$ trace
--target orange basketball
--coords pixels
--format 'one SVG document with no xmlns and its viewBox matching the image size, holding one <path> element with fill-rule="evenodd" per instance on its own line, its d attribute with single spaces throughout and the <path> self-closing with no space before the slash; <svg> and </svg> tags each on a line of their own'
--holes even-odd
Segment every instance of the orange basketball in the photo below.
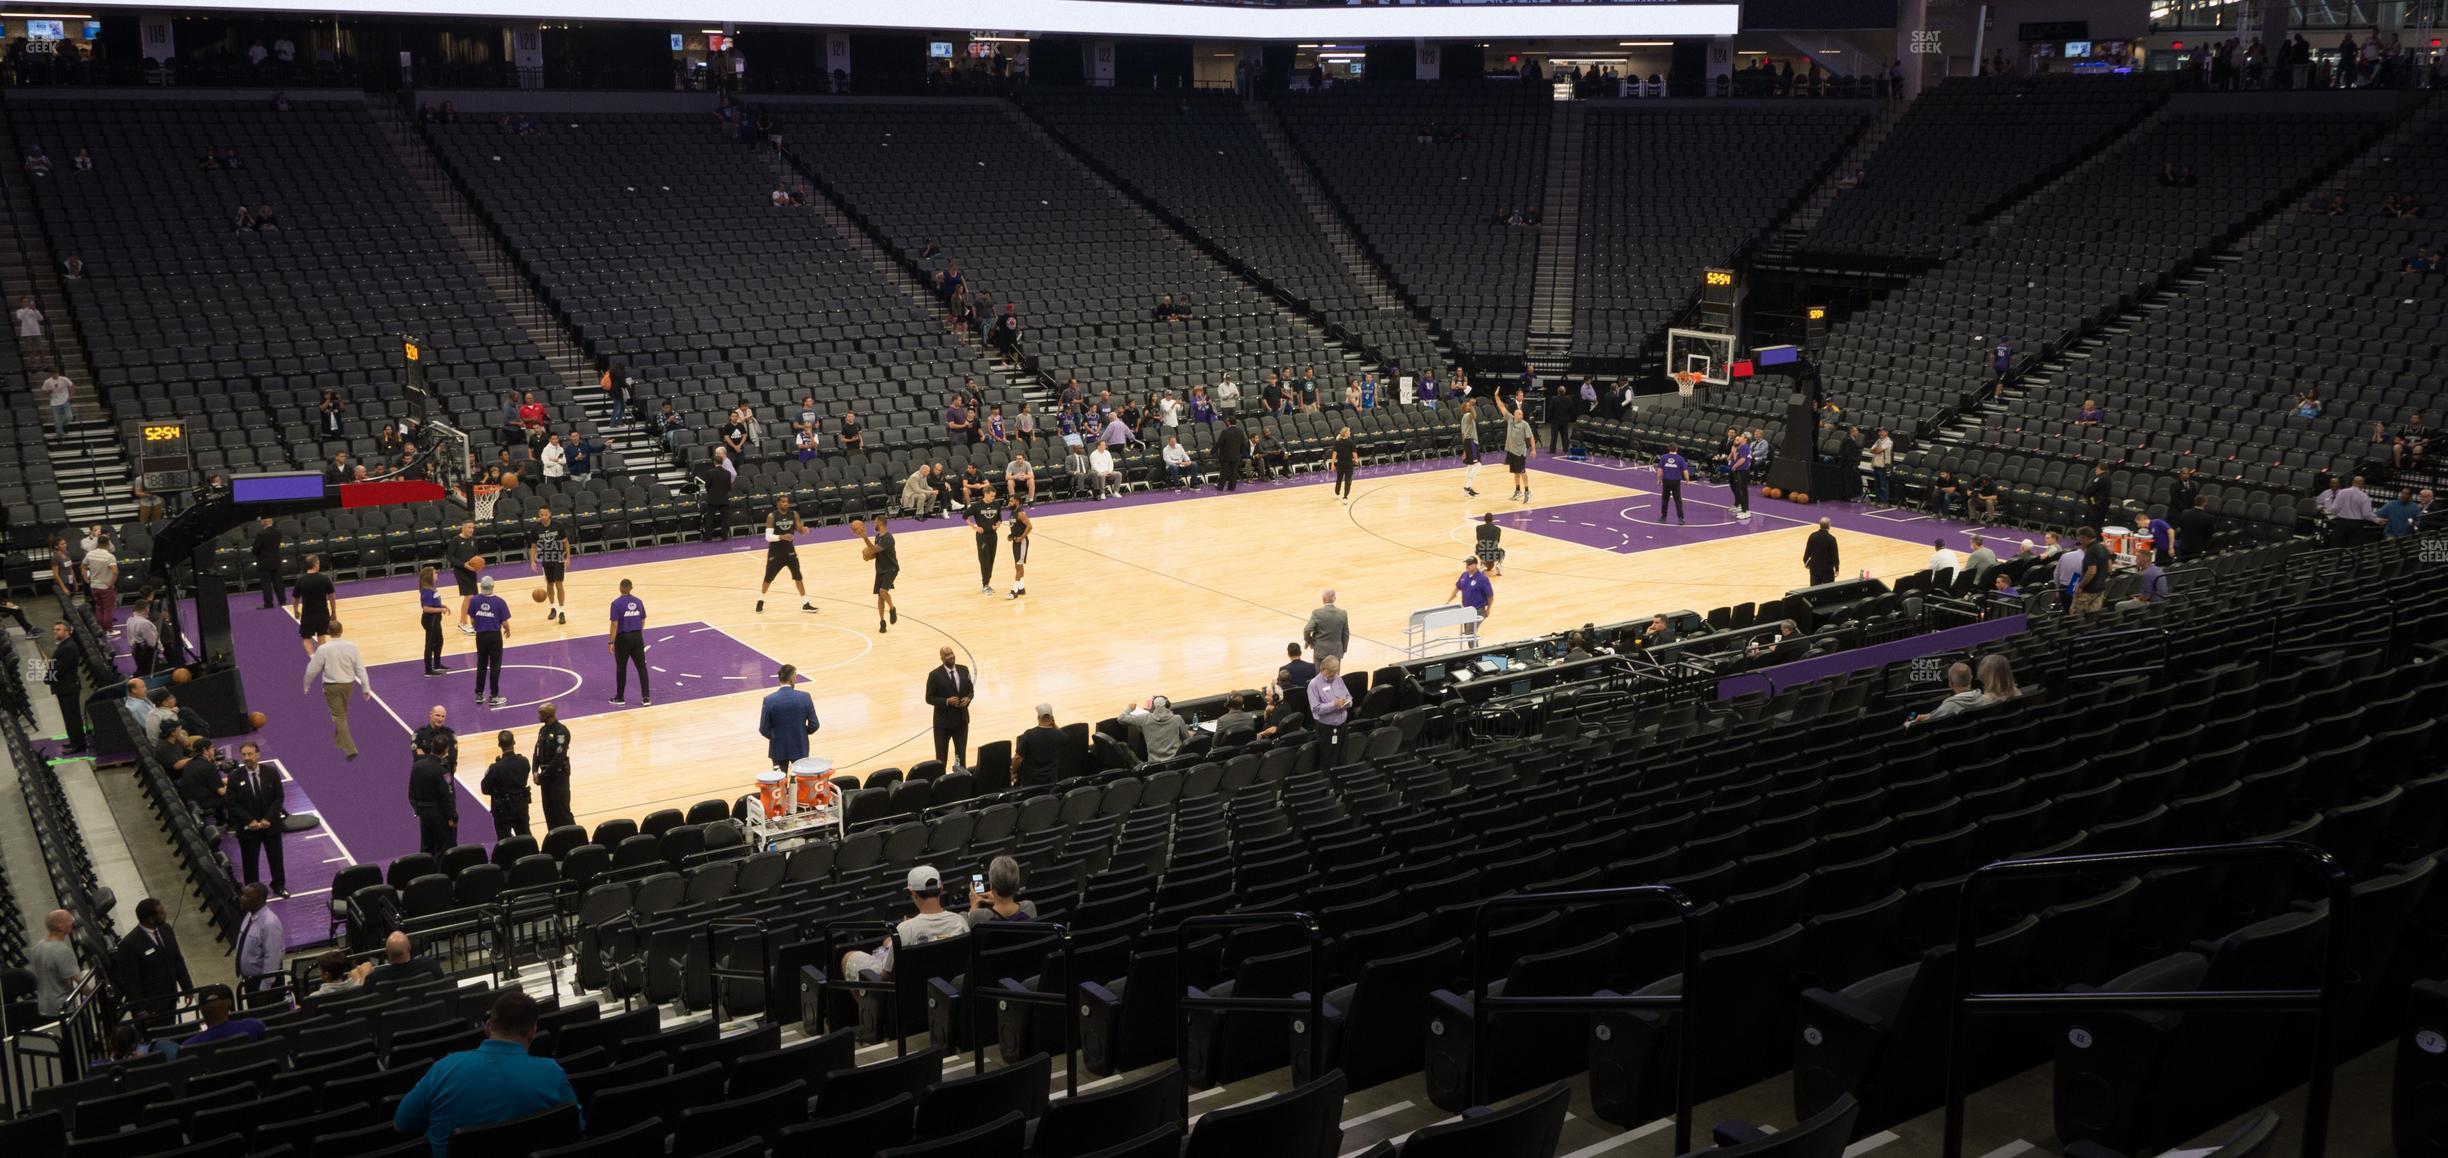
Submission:
<svg viewBox="0 0 2448 1158">
<path fill-rule="evenodd" d="M 1800 504 L 1807 504 L 1812 501 L 1809 495 L 1803 492 L 1793 492 L 1788 496 L 1790 501 Z"/>
<path fill-rule="evenodd" d="M 866 533 L 866 525 L 864 520 L 860 518 L 854 518 L 851 523 L 850 527 L 854 534 L 863 538 Z"/>
<path fill-rule="evenodd" d="M 261 710 L 249 712 L 249 724 L 252 729 L 259 730 L 266 726 L 267 717 Z"/>
<path fill-rule="evenodd" d="M 173 685 L 185 685 L 191 682 L 193 678 L 193 672 L 187 667 L 176 668 L 171 674 L 170 681 Z"/>
<path fill-rule="evenodd" d="M 1785 492 L 1779 487 L 1770 486 L 1763 488 L 1762 492 L 1763 496 L 1770 499 L 1780 499 L 1785 497 Z"/>
<path fill-rule="evenodd" d="M 549 598 L 549 591 L 547 587 L 539 586 L 531 590 L 531 598 L 534 602 L 541 603 L 546 602 Z"/>
<path fill-rule="evenodd" d="M 481 554 L 470 558 L 467 563 L 467 569 L 474 573 L 481 573 L 487 567 L 487 561 Z"/>
</svg>

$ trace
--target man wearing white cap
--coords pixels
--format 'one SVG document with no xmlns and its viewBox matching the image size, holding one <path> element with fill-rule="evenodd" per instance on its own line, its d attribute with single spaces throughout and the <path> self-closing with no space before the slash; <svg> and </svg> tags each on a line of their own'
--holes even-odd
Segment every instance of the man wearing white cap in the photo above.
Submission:
<svg viewBox="0 0 2448 1158">
<path fill-rule="evenodd" d="M 917 914 L 900 922 L 897 928 L 898 940 L 903 946 L 914 946 L 967 934 L 970 925 L 962 915 L 946 911 L 942 905 L 940 875 L 934 867 L 920 864 L 909 870 L 906 883 Z M 889 979 L 892 972 L 892 940 L 879 944 L 873 953 L 855 950 L 844 953 L 841 976 L 852 980 L 871 970 L 878 979 Z"/>
</svg>

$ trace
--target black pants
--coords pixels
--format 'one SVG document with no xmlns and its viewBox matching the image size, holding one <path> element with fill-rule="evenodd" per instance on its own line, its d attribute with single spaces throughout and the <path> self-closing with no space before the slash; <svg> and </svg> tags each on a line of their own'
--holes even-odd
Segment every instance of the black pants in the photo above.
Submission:
<svg viewBox="0 0 2448 1158">
<path fill-rule="evenodd" d="M 89 746 L 83 715 L 80 695 L 74 690 L 61 690 L 54 693 L 63 721 L 65 751 L 86 751 Z"/>
<path fill-rule="evenodd" d="M 258 560 L 257 569 L 259 584 L 263 593 L 263 607 L 269 609 L 285 604 L 286 592 L 279 564 L 275 561 Z"/>
<path fill-rule="evenodd" d="M 991 588 L 993 581 L 993 572 L 998 549 L 998 542 L 991 532 L 979 536 L 977 549 L 981 576 L 981 587 Z"/>
<path fill-rule="evenodd" d="M 243 883 L 254 883 L 258 881 L 257 862 L 259 850 L 268 861 L 270 886 L 276 891 L 285 890 L 285 872 L 280 829 L 275 827 L 260 830 L 241 828 L 236 831 L 243 868 Z"/>
<path fill-rule="evenodd" d="M 132 644 L 131 649 L 132 674 L 137 677 L 149 676 L 155 669 L 158 658 L 158 649 L 152 645 Z"/>
<path fill-rule="evenodd" d="M 491 816 L 496 841 L 504 840 L 514 835 L 530 835 L 530 826 L 528 801 L 524 798 L 513 801 L 495 801 L 492 807 Z"/>
<path fill-rule="evenodd" d="M 1219 458 L 1219 489 L 1229 492 L 1236 490 L 1242 474 L 1243 463 L 1240 458 L 1232 457 Z"/>
<path fill-rule="evenodd" d="M 1835 582 L 1835 568 L 1831 566 L 1812 565 L 1808 568 L 1809 572 L 1809 585 L 1818 586 Z"/>
<path fill-rule="evenodd" d="M 1747 470 L 1733 470 L 1728 472 L 1728 482 L 1731 489 L 1734 510 L 1748 513 L 1748 484 L 1749 478 Z"/>
<path fill-rule="evenodd" d="M 1347 725 L 1316 722 L 1315 726 L 1320 752 L 1320 768 L 1331 769 L 1339 766 Z"/>
<path fill-rule="evenodd" d="M 1349 497 L 1351 491 L 1355 469 L 1353 464 L 1338 461 L 1334 468 L 1334 485 L 1336 497 Z"/>
<path fill-rule="evenodd" d="M 568 776 L 566 772 L 556 775 L 547 775 L 538 783 L 547 830 L 575 824 L 570 805 L 570 788 Z"/>
<path fill-rule="evenodd" d="M 968 716 L 964 712 L 957 720 L 938 718 L 933 726 L 935 757 L 938 762 L 944 761 L 948 750 L 955 755 L 958 763 L 965 766 L 969 728 Z"/>
<path fill-rule="evenodd" d="M 444 817 L 419 816 L 420 842 L 420 851 L 438 857 L 452 845 L 455 837 L 455 827 Z"/>
<path fill-rule="evenodd" d="M 710 540 L 727 538 L 726 513 L 728 499 L 720 501 L 708 501 L 702 514 L 701 537 Z"/>
<path fill-rule="evenodd" d="M 1660 485 L 1659 502 L 1659 520 L 1664 521 L 1670 502 L 1678 521 L 1686 518 L 1683 503 L 1681 480 L 1662 480 Z"/>
<path fill-rule="evenodd" d="M 635 664 L 641 698 L 651 700 L 651 693 L 647 668 L 644 662 L 644 647 L 641 632 L 622 632 L 615 637 L 612 648 L 615 662 L 615 699 L 625 699 L 629 665 Z"/>
<path fill-rule="evenodd" d="M 427 670 L 438 670 L 444 668 L 442 655 L 443 647 L 442 614 L 422 614 L 421 618 L 423 625 L 423 667 Z"/>
<path fill-rule="evenodd" d="M 480 632 L 475 635 L 477 660 L 476 673 L 476 691 L 481 696 L 498 696 L 499 684 L 503 652 L 502 635 L 498 632 Z"/>
</svg>

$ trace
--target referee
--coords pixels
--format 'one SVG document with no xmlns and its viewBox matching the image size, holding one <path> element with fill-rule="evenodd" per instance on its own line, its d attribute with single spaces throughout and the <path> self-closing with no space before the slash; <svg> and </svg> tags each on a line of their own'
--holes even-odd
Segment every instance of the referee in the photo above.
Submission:
<svg viewBox="0 0 2448 1158">
<path fill-rule="evenodd" d="M 651 693 L 647 666 L 644 661 L 642 630 L 646 615 L 642 601 L 633 595 L 631 581 L 625 578 L 619 582 L 619 596 L 610 604 L 608 647 L 614 658 L 616 687 L 610 704 L 624 705 L 628 669 L 632 662 L 636 666 L 642 705 L 651 707 Z"/>
<path fill-rule="evenodd" d="M 764 529 L 768 547 L 768 554 L 755 610 L 761 613 L 764 609 L 764 596 L 773 582 L 784 570 L 788 571 L 802 600 L 801 611 L 811 613 L 820 611 L 808 601 L 796 549 L 795 536 L 805 531 L 804 522 L 793 509 L 789 495 L 776 496 L 775 505 L 765 518 Z"/>
<path fill-rule="evenodd" d="M 552 510 L 549 506 L 538 507 L 538 524 L 528 548 L 528 562 L 539 569 L 545 582 L 548 598 L 547 620 L 567 624 L 564 581 L 566 564 L 575 549 L 574 543 L 555 522 Z"/>
</svg>

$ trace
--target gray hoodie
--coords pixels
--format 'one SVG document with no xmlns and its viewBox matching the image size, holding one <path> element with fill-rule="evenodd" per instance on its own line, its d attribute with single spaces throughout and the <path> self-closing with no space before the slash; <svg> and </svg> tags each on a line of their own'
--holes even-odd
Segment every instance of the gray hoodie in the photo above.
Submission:
<svg viewBox="0 0 2448 1158">
<path fill-rule="evenodd" d="M 1177 755 L 1190 734 L 1190 726 L 1165 703 L 1159 703 L 1149 711 L 1133 714 L 1124 718 L 1139 727 L 1148 758 L 1152 761 L 1168 760 Z"/>
</svg>

